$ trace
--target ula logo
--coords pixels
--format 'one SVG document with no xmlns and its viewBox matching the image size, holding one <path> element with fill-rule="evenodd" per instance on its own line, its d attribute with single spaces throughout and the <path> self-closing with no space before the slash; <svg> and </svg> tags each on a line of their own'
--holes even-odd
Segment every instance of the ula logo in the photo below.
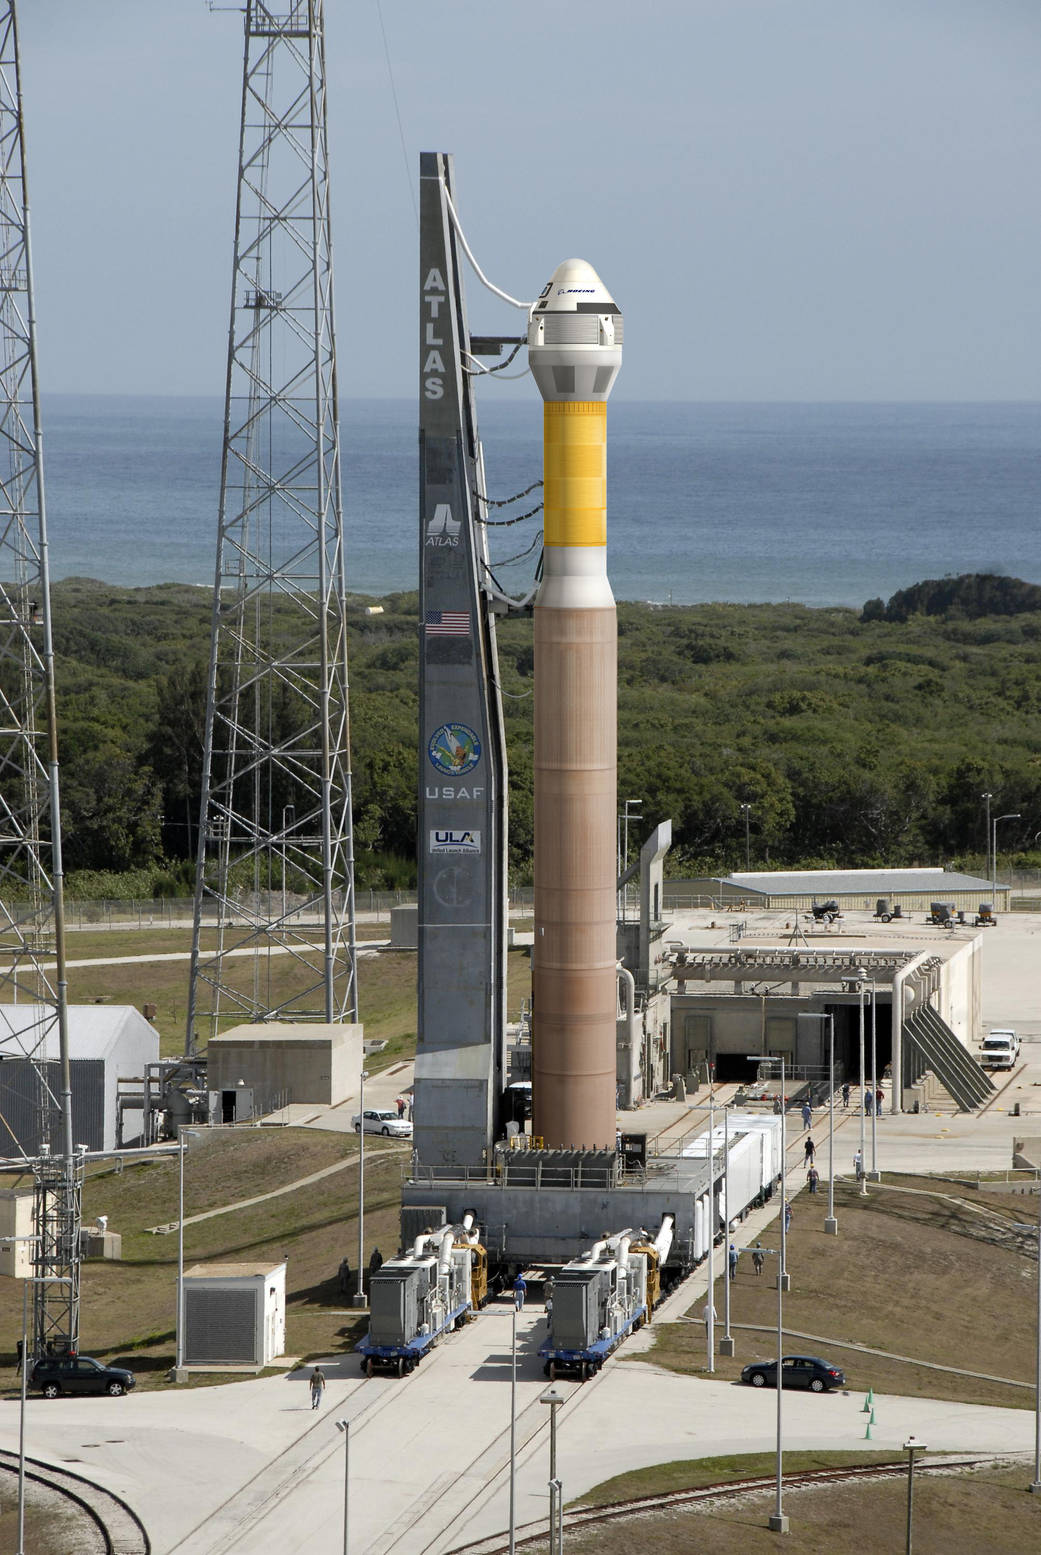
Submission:
<svg viewBox="0 0 1041 1555">
<path fill-rule="evenodd" d="M 481 832 L 472 830 L 436 829 L 430 832 L 430 852 L 434 854 L 481 854 Z"/>
<path fill-rule="evenodd" d="M 429 547 L 458 547 L 461 522 L 453 517 L 450 505 L 446 503 L 437 503 L 432 517 L 427 522 L 425 543 Z"/>
</svg>

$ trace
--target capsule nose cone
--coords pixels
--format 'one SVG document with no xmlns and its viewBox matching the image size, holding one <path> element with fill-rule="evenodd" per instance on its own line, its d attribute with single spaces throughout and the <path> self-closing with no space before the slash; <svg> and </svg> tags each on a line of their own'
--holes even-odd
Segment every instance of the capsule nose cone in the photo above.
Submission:
<svg viewBox="0 0 1041 1555">
<path fill-rule="evenodd" d="M 603 305 L 603 311 L 614 313 L 618 311 L 607 289 L 595 270 L 588 262 L 580 258 L 571 258 L 564 261 L 556 268 L 540 301 L 539 311 L 582 311 L 578 305 L 594 303 Z"/>
<path fill-rule="evenodd" d="M 539 391 L 546 401 L 604 401 L 609 395 L 621 363 L 623 318 L 617 306 L 592 266 L 581 258 L 572 258 L 560 263 L 532 309 L 528 330 L 529 365 Z"/>
</svg>

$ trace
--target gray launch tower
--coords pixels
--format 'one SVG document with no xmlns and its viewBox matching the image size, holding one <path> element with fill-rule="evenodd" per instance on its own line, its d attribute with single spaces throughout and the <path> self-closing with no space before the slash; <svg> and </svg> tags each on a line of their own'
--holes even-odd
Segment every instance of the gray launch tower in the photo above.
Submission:
<svg viewBox="0 0 1041 1555">
<path fill-rule="evenodd" d="M 16 9 L 13 1 L 0 7 L 0 349 L 0 745 L 0 1002 L 31 1008 L 30 1021 L 0 1022 L 1 1056 L 30 1062 L 0 1065 L 0 1071 L 30 1076 L 35 1107 L 34 1211 L 32 1355 L 77 1349 L 79 1329 L 81 1166 L 73 1145 L 54 665 L 29 214 Z M 0 1119 L 8 1111 L 0 1077 Z M 11 1152 L 10 1130 L 3 1151 Z"/>
<path fill-rule="evenodd" d="M 198 1023 L 211 1036 L 230 1023 L 272 1020 L 333 1022 L 357 1019 L 347 657 L 347 608 L 340 468 L 327 141 L 323 0 L 247 0 L 241 130 L 221 494 L 186 1046 L 192 1052 Z M 203 930 L 213 927 L 214 944 L 204 942 Z"/>
<path fill-rule="evenodd" d="M 481 521 L 486 486 L 468 360 L 499 344 L 470 338 L 452 213 L 453 159 L 440 153 L 421 156 L 420 215 L 420 774 L 418 800 L 419 971 L 415 1141 L 418 1159 L 430 1167 L 480 1165 L 497 1134 L 506 1010 L 506 754 L 496 666 L 494 612 L 488 585 L 487 529 Z"/>
</svg>

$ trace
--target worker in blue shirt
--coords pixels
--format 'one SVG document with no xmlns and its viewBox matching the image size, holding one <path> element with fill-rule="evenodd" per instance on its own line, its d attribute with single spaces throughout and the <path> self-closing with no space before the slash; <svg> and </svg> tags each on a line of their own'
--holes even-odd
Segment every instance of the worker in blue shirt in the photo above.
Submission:
<svg viewBox="0 0 1041 1555">
<path fill-rule="evenodd" d="M 519 1311 L 523 1311 L 527 1290 L 527 1286 L 522 1272 L 519 1272 L 514 1283 L 515 1308 Z"/>
</svg>

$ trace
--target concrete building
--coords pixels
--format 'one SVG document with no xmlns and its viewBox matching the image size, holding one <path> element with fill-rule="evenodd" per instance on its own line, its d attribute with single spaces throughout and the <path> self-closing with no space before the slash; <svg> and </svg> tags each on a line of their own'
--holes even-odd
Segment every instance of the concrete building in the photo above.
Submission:
<svg viewBox="0 0 1041 1555">
<path fill-rule="evenodd" d="M 997 911 L 1009 911 L 1012 886 L 998 882 L 996 891 L 991 881 L 938 868 L 738 872 L 725 877 L 695 877 L 665 881 L 665 906 L 698 902 L 727 908 L 744 902 L 751 909 L 809 911 L 814 901 L 836 900 L 840 909 L 874 910 L 877 900 L 884 899 L 900 906 L 903 913 L 928 913 L 931 901 L 943 901 L 974 915 L 981 902 L 991 903 Z"/>
<path fill-rule="evenodd" d="M 982 1035 L 981 982 L 982 931 L 967 937 L 941 934 L 926 949 L 889 931 L 887 937 L 850 946 L 819 941 L 811 945 L 739 943 L 734 947 L 677 950 L 670 967 L 679 989 L 672 997 L 672 1071 L 694 1085 L 713 1075 L 717 1081 L 752 1081 L 756 1068 L 749 1055 L 783 1056 L 797 1083 L 822 1084 L 828 1074 L 830 1030 L 834 1027 L 836 1079 L 859 1083 L 861 1011 L 863 1007 L 866 1075 L 885 1076 L 886 1103 L 895 1111 L 914 1108 L 918 1083 L 926 1072 L 933 1074 L 963 1108 L 970 1111 L 991 1093 L 992 1086 L 973 1056 Z"/>
<path fill-rule="evenodd" d="M 182 1320 L 184 1339 L 185 1366 L 253 1365 L 259 1368 L 270 1364 L 285 1351 L 286 1291 L 286 1262 L 269 1265 L 222 1263 L 196 1265 L 185 1271 Z"/>
<path fill-rule="evenodd" d="M 359 1024 L 329 1024 L 311 1023 L 295 1025 L 274 1022 L 240 1025 L 211 1039 L 207 1049 L 208 1069 L 207 1083 L 209 1091 L 231 1099 L 232 1121 L 242 1113 L 236 1110 L 234 1093 L 252 1090 L 254 1106 L 260 1113 L 288 1103 L 334 1106 L 346 1100 L 356 1087 L 363 1061 L 363 1026 Z"/>
<path fill-rule="evenodd" d="M 136 1081 L 139 1090 L 146 1065 L 159 1059 L 159 1034 L 140 1012 L 130 1006 L 69 1005 L 68 1014 L 74 1142 L 95 1151 L 114 1149 L 133 1140 L 142 1128 L 140 1112 L 118 1107 L 119 1086 Z M 43 1114 L 37 1065 L 25 1054 L 35 1026 L 41 1026 L 39 1007 L 27 1003 L 0 1005 L 0 1153 L 38 1155 L 42 1138 Z M 51 1100 L 52 1133 L 57 1139 L 58 1029 L 53 1022 L 35 1058 L 47 1064 Z"/>
</svg>

